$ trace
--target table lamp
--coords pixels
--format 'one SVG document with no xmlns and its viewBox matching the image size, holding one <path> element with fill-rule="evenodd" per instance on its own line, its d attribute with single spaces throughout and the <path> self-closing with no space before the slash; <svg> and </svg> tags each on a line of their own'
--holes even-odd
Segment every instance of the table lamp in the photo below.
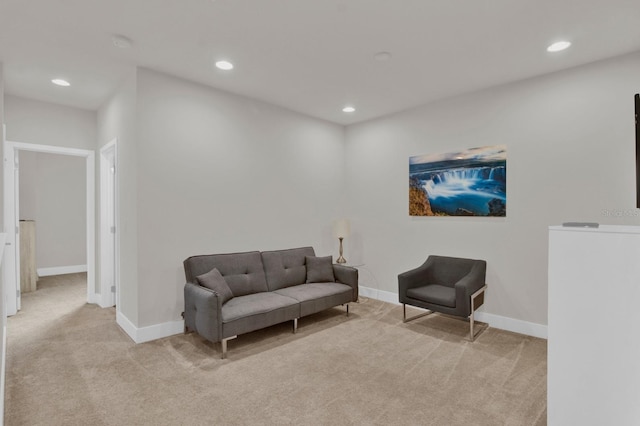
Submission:
<svg viewBox="0 0 640 426">
<path fill-rule="evenodd" d="M 350 225 L 348 219 L 340 219 L 333 222 L 333 233 L 335 238 L 336 236 L 339 240 L 339 257 L 335 263 L 342 264 L 346 263 L 346 260 L 343 256 L 343 241 L 344 237 L 348 236 L 350 232 Z"/>
</svg>

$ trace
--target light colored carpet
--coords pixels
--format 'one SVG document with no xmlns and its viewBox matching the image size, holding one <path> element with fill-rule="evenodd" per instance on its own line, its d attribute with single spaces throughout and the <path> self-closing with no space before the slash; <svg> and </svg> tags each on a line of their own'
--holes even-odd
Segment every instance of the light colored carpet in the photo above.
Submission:
<svg viewBox="0 0 640 426">
<path fill-rule="evenodd" d="M 401 307 L 369 299 L 351 305 L 351 316 L 347 318 L 343 309 L 334 309 L 300 320 L 298 334 L 292 334 L 290 322 L 230 340 L 228 360 L 220 360 L 218 345 L 210 344 L 194 334 L 174 336 L 136 346 L 115 323 L 115 310 L 86 304 L 86 286 L 83 273 L 40 279 L 38 292 L 23 295 L 23 309 L 8 321 L 8 344 L 5 412 L 5 425 L 451 425 L 546 425 L 546 341 L 489 328 L 473 343 L 465 341 L 468 323 L 435 314 L 403 325 Z"/>
</svg>

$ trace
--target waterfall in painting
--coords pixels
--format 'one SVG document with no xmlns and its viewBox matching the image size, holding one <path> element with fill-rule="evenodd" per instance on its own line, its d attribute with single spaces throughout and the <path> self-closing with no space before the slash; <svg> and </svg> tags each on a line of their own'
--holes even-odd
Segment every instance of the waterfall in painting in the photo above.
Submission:
<svg viewBox="0 0 640 426">
<path fill-rule="evenodd" d="M 420 216 L 506 216 L 506 146 L 493 146 L 491 147 L 475 148 L 467 151 L 445 154 L 417 156 L 410 158 L 410 214 Z"/>
</svg>

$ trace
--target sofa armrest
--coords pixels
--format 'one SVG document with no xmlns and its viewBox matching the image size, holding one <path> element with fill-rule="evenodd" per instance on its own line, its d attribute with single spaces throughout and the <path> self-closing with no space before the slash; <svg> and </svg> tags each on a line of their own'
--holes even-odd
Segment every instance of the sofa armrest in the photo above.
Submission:
<svg viewBox="0 0 640 426">
<path fill-rule="evenodd" d="M 207 288 L 191 283 L 186 283 L 184 289 L 185 308 L 184 317 L 186 330 L 196 331 L 199 335 L 212 342 L 217 342 L 222 340 L 222 318 L 221 313 L 222 301 L 215 292 Z"/>
<path fill-rule="evenodd" d="M 353 296 L 352 301 L 355 302 L 357 301 L 359 296 L 358 277 L 358 270 L 355 268 L 347 266 L 337 264 L 333 264 L 333 268 L 334 276 L 337 282 L 351 286 L 353 290 Z"/>
</svg>

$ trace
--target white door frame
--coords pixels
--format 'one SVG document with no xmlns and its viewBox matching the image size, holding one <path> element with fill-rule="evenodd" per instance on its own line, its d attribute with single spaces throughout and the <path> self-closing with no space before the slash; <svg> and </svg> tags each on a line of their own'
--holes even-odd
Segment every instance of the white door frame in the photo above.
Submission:
<svg viewBox="0 0 640 426">
<path fill-rule="evenodd" d="M 104 308 L 116 305 L 120 307 L 119 298 L 120 293 L 119 282 L 119 230 L 117 168 L 117 139 L 114 139 L 100 149 L 100 253 L 99 257 L 100 273 L 100 306 Z M 111 291 L 112 285 L 116 291 Z"/>
<path fill-rule="evenodd" d="M 17 163 L 18 159 L 13 150 L 10 154 L 7 151 L 7 146 L 5 141 L 4 148 L 3 186 L 4 192 L 4 231 L 6 235 L 6 246 L 4 252 L 3 269 L 3 286 L 5 309 L 6 316 L 15 315 L 20 308 L 20 272 L 19 259 L 16 259 L 16 253 L 20 254 L 20 242 L 17 236 L 19 232 L 19 222 L 18 213 L 16 210 L 17 203 L 15 198 L 18 175 L 17 170 Z M 7 200 L 11 199 L 11 203 Z"/>
<path fill-rule="evenodd" d="M 86 161 L 86 245 L 87 267 L 87 303 L 97 303 L 95 288 L 95 155 L 93 151 L 80 149 L 8 141 L 4 141 L 4 228 L 7 233 L 7 238 L 13 250 L 6 248 L 5 252 L 12 252 L 17 270 L 11 277 L 11 268 L 6 268 L 10 274 L 5 274 L 4 287 L 7 311 L 8 316 L 16 314 L 18 309 L 18 292 L 20 288 L 19 277 L 19 266 L 20 258 L 18 233 L 16 228 L 19 218 L 15 218 L 16 202 L 19 190 L 14 184 L 15 168 L 15 160 L 18 150 L 83 157 Z"/>
</svg>

